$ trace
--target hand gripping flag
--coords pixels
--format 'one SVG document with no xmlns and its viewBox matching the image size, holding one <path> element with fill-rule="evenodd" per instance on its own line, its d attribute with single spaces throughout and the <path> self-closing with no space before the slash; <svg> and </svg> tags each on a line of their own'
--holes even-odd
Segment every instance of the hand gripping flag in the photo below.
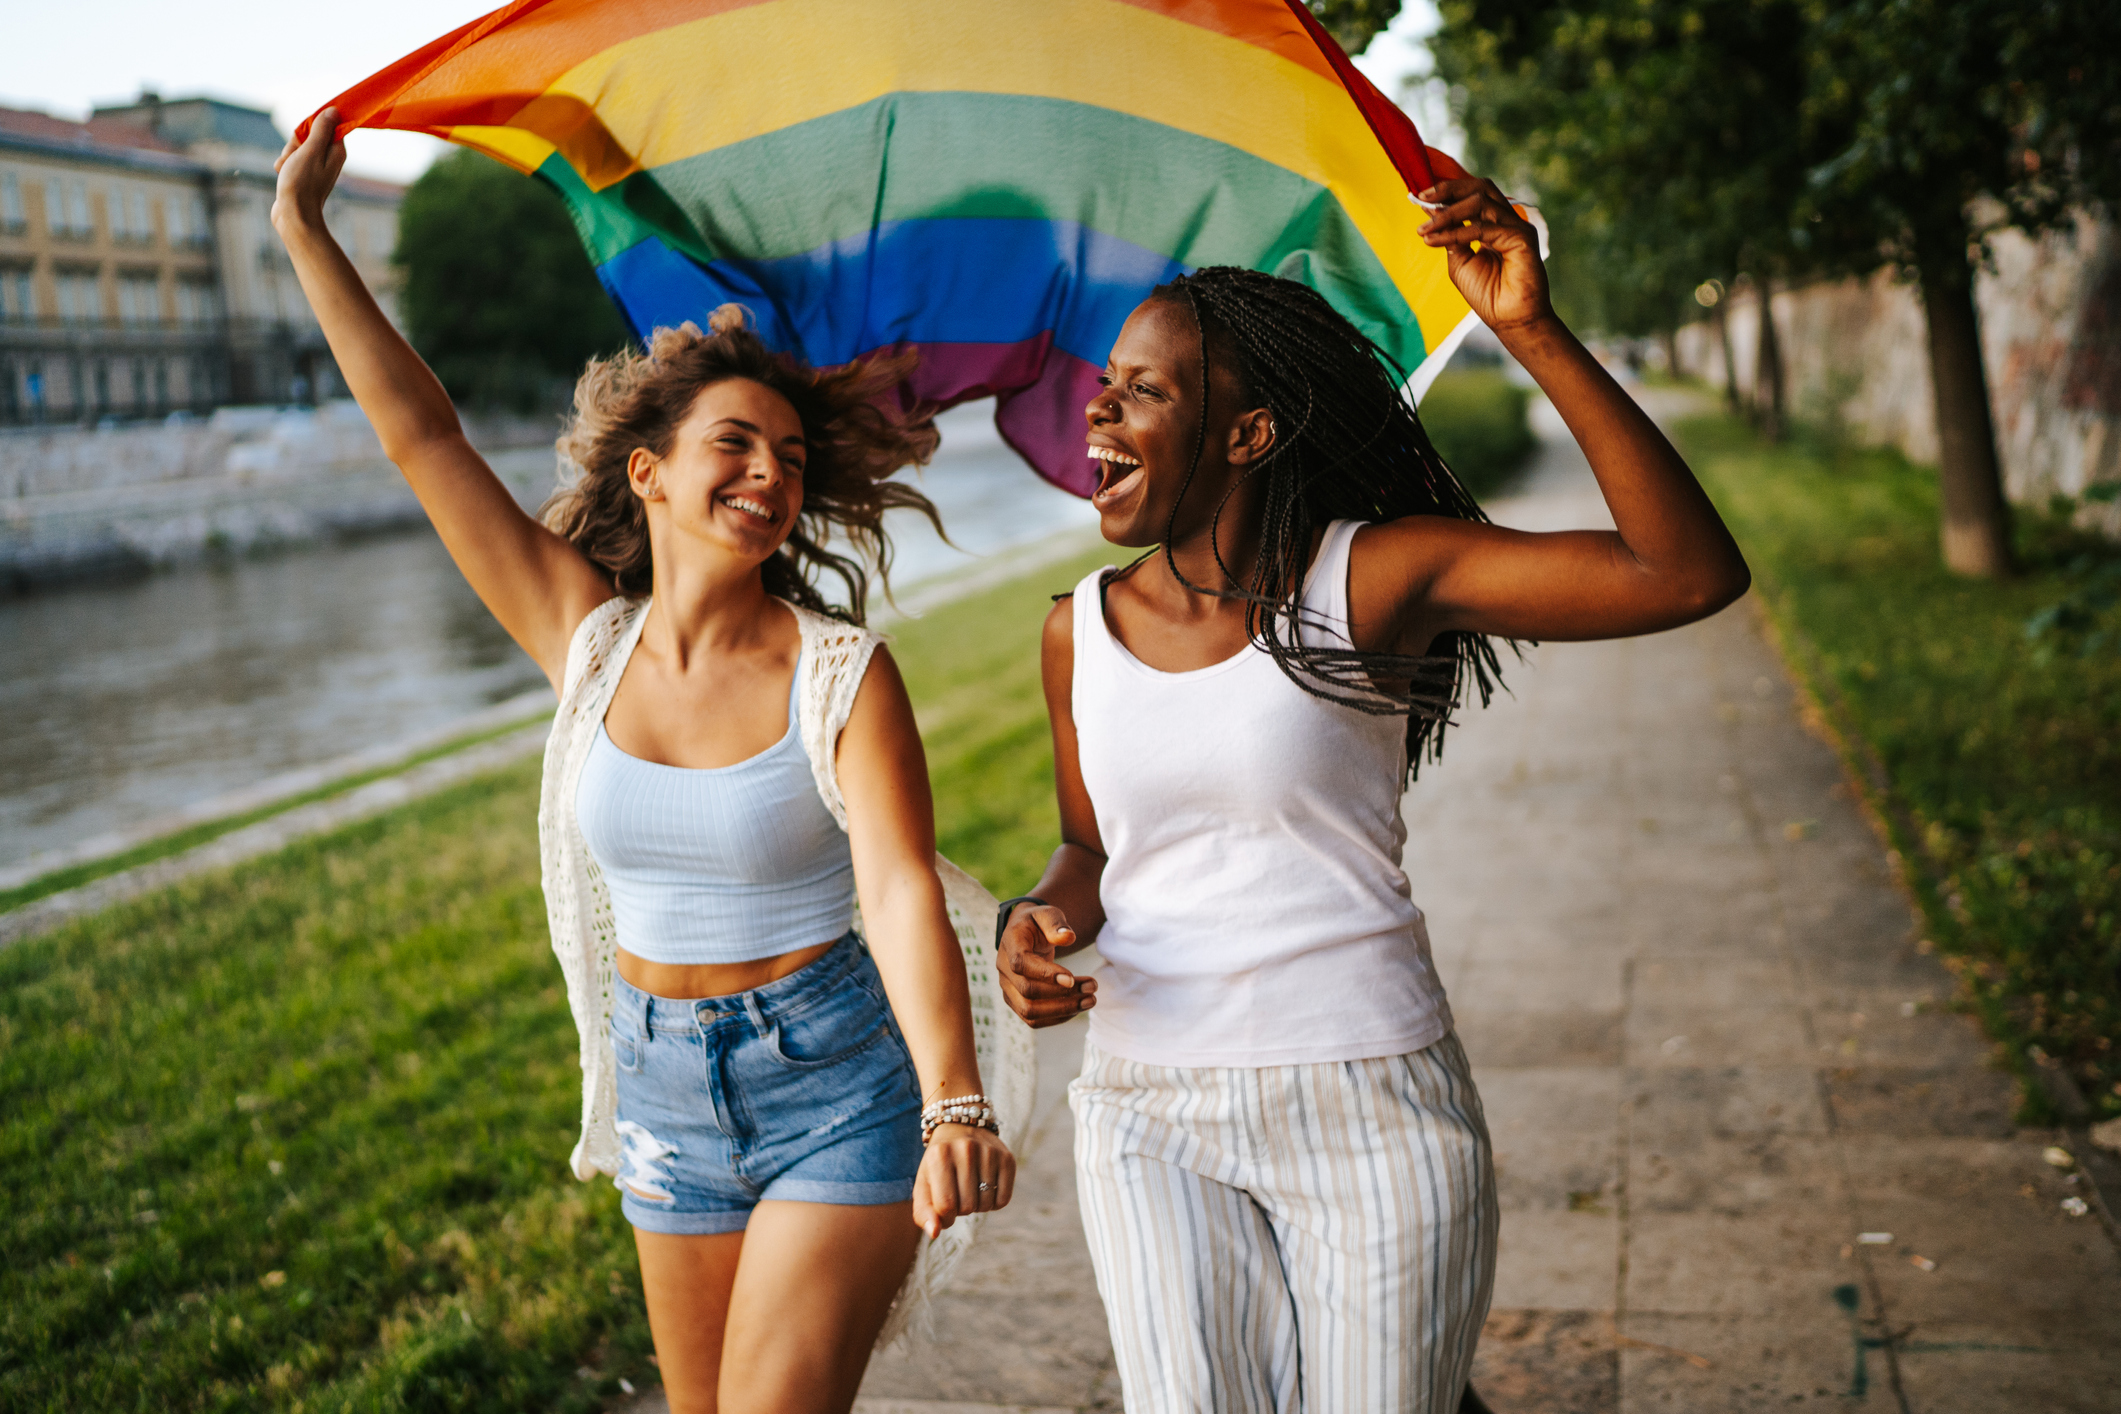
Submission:
<svg viewBox="0 0 2121 1414">
<path fill-rule="evenodd" d="M 601 279 L 638 334 L 706 316 L 727 301 L 748 306 L 770 345 L 821 367 L 912 344 L 922 355 L 902 398 L 938 408 L 994 393 L 1001 434 L 1049 481 L 1086 496 L 1097 481 L 1083 449 L 1082 413 L 1126 314 L 1159 282 L 1206 264 L 1247 266 L 1309 283 L 1410 372 L 1417 396 L 1470 316 L 1408 195 L 1462 169 L 1421 142 L 1410 120 L 1361 75 L 1299 0 L 517 0 L 409 55 L 333 100 L 343 125 L 426 131 L 536 174 L 562 194 Z"/>
</svg>

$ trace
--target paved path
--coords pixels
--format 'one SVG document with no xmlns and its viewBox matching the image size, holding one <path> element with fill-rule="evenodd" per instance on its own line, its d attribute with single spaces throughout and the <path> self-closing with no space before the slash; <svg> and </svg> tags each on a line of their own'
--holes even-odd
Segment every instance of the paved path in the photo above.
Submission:
<svg viewBox="0 0 2121 1414">
<path fill-rule="evenodd" d="M 1504 1205 L 1500 1272 L 1478 1383 L 1498 1410 L 1735 1410 L 1848 1405 L 1915 1412 L 2121 1408 L 2121 1261 L 2094 1219 L 2068 1217 L 2060 1203 L 2076 1190 L 2040 1156 L 2054 1136 L 2013 1132 L 2013 1092 L 1972 1021 L 1941 1009 L 1952 993 L 1827 745 L 1805 731 L 1796 697 L 1748 602 L 1688 630 L 1610 644 L 1546 646 L 1510 678 L 1517 695 L 1469 721 L 1408 801 L 1410 870 L 1489 1113 Z M 1531 529 L 1607 523 L 1582 459 L 1552 426 L 1531 492 L 1497 517 Z"/>
<path fill-rule="evenodd" d="M 1409 866 L 1489 1112 L 1504 1207 L 1499 1283 L 1475 1382 L 1499 1414 L 1857 1408 L 1885 1411 L 2091 1411 L 2121 1408 L 2121 1261 L 2094 1220 L 2064 1214 L 2074 1187 L 2040 1155 L 2055 1136 L 2013 1132 L 2012 1093 L 1971 1021 L 1940 1009 L 1951 994 L 1828 747 L 1805 731 L 1794 695 L 1747 602 L 1690 630 L 1615 644 L 1545 646 L 1508 675 L 1515 694 L 1467 720 L 1408 798 Z M 1064 1091 L 1080 1042 L 1073 1026 L 1042 1035 L 1042 1114 L 1016 1204 L 991 1227 L 942 1309 L 940 1339 L 880 1357 L 866 1382 L 863 1414 L 1117 1409 L 1109 1349 L 1075 1212 Z M 1533 529 L 1606 523 L 1584 462 L 1552 422 L 1526 494 L 1496 507 L 1498 519 Z"/>
</svg>

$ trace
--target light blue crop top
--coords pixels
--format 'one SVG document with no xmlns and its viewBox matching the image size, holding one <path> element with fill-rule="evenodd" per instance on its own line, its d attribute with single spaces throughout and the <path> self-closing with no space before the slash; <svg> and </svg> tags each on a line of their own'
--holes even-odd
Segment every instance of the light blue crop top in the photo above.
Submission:
<svg viewBox="0 0 2121 1414">
<path fill-rule="evenodd" d="M 836 939 L 852 926 L 854 891 L 849 840 L 822 802 L 797 723 L 797 696 L 804 665 L 799 662 L 790 695 L 788 731 L 776 745 L 744 761 L 721 768 L 680 768 L 640 760 L 618 749 L 601 725 L 579 777 L 576 804 L 580 830 L 608 888 L 619 945 L 644 960 L 674 964 L 727 964 L 772 956 Z"/>
</svg>

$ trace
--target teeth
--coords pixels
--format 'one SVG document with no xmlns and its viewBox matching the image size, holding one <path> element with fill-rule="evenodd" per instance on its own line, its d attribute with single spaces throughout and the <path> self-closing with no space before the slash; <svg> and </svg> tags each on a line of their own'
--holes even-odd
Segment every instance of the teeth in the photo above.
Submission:
<svg viewBox="0 0 2121 1414">
<path fill-rule="evenodd" d="M 1099 446 L 1093 446 L 1088 449 L 1091 457 L 1127 466 L 1138 466 L 1142 464 L 1139 459 L 1113 449 Z"/>
<path fill-rule="evenodd" d="M 773 519 L 773 513 L 762 504 L 744 497 L 724 497 L 724 503 L 732 507 L 758 516 L 769 521 Z"/>
</svg>

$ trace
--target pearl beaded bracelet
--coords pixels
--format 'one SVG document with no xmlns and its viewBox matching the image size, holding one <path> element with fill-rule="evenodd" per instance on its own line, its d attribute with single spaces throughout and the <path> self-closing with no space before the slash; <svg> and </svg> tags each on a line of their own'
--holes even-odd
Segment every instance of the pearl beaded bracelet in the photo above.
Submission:
<svg viewBox="0 0 2121 1414">
<path fill-rule="evenodd" d="M 926 1145 L 937 1127 L 944 1124 L 960 1124 L 998 1134 L 999 1128 L 992 1105 L 983 1094 L 974 1093 L 935 1101 L 925 1106 L 921 1114 L 921 1142 Z"/>
</svg>

